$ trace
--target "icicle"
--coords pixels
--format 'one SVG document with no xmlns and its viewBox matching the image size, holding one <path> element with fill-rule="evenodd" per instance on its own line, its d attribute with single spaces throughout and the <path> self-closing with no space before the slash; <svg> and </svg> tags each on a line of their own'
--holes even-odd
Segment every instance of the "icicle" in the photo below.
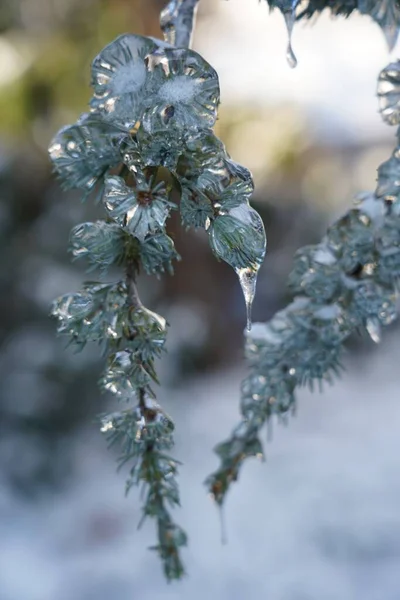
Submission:
<svg viewBox="0 0 400 600">
<path fill-rule="evenodd" d="M 225 518 L 224 507 L 222 504 L 218 506 L 218 509 L 220 521 L 221 545 L 227 545 L 228 541 L 227 534 Z"/>
<path fill-rule="evenodd" d="M 295 68 L 298 63 L 297 59 L 292 47 L 292 38 L 293 28 L 295 21 L 295 7 L 298 2 L 294 2 L 292 10 L 287 11 L 287 10 L 283 11 L 283 15 L 285 20 L 286 25 L 288 34 L 288 43 L 287 48 L 286 57 L 288 64 L 291 68 Z"/>
<path fill-rule="evenodd" d="M 371 338 L 374 343 L 380 343 L 381 339 L 381 327 L 379 321 L 376 319 L 371 318 L 366 320 L 366 327 L 367 331 Z"/>
<path fill-rule="evenodd" d="M 399 30 L 398 29 L 398 24 L 389 23 L 387 24 L 382 26 L 383 33 L 387 43 L 390 52 L 393 50 L 397 40 Z"/>
<path fill-rule="evenodd" d="M 165 8 L 161 11 L 160 18 L 160 25 L 164 35 L 165 40 L 170 44 L 179 47 L 184 47 L 189 48 L 191 44 L 191 40 L 196 11 L 199 0 L 170 0 Z"/>
<path fill-rule="evenodd" d="M 259 268 L 259 264 L 254 266 L 245 268 L 238 268 L 234 270 L 238 276 L 244 297 L 246 306 L 247 318 L 247 330 L 250 331 L 252 326 L 251 312 L 256 290 L 257 277 Z"/>
<path fill-rule="evenodd" d="M 400 13 L 398 5 L 394 0 L 359 0 L 358 5 L 358 10 L 363 14 L 368 14 L 381 28 L 383 32 L 390 51 L 392 51 L 396 43 L 399 31 L 400 23 Z"/>
</svg>

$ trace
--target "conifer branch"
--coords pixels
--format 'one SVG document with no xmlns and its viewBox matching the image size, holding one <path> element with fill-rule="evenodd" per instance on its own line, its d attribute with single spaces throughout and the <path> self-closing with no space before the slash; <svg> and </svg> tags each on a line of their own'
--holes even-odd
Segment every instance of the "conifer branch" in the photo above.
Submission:
<svg viewBox="0 0 400 600">
<path fill-rule="evenodd" d="M 65 187 L 81 189 L 85 199 L 94 191 L 101 197 L 107 218 L 78 225 L 71 231 L 70 248 L 73 258 L 86 258 L 90 268 L 106 273 L 111 265 L 125 269 L 124 279 L 115 283 L 87 282 L 80 292 L 67 294 L 54 301 L 52 312 L 58 322 L 58 330 L 80 349 L 90 340 L 101 344 L 107 365 L 99 386 L 126 402 L 135 401 L 137 406 L 103 416 L 101 431 L 120 449 L 120 463 L 131 466 L 127 487 L 145 485 L 143 517 L 152 516 L 157 521 L 158 543 L 154 548 L 161 558 L 167 579 L 177 579 L 184 573 L 179 551 L 186 545 L 186 533 L 173 522 L 169 509 L 180 505 L 176 477 L 179 463 L 168 454 L 173 446 L 173 422 L 156 402 L 153 385 L 158 383 L 154 360 L 163 352 L 166 336 L 166 320 L 142 306 L 136 284 L 138 270 L 157 275 L 173 271 L 173 261 L 180 258 L 165 227 L 171 211 L 176 209 L 165 181 L 158 181 L 151 174 L 161 166 L 178 179 L 181 188 L 180 211 L 183 226 L 206 229 L 212 252 L 235 269 L 244 293 L 250 329 L 257 274 L 266 252 L 266 236 L 261 218 L 249 204 L 254 187 L 250 171 L 233 161 L 213 131 L 220 100 L 218 75 L 211 65 L 189 48 L 198 0 L 171 0 L 161 15 L 161 25 L 167 42 L 129 34 L 120 36 L 102 50 L 92 63 L 90 111 L 57 133 L 48 149 L 52 162 Z M 217 448 L 222 466 L 208 479 L 208 488 L 221 505 L 232 481 L 236 480 L 246 457 L 263 454 L 259 430 L 275 416 L 285 418 L 295 404 L 295 388 L 305 383 L 328 381 L 340 370 L 343 343 L 353 331 L 365 327 L 374 341 L 380 339 L 380 327 L 395 319 L 396 284 L 400 276 L 400 147 L 388 161 L 379 167 L 376 194 L 361 198 L 356 206 L 330 228 L 321 244 L 298 251 L 289 283 L 297 299 L 267 324 L 257 324 L 247 336 L 246 351 L 251 370 L 242 387 L 241 421 L 229 439 Z M 270 6 L 282 10 L 289 31 L 288 64 L 297 65 L 290 40 L 294 22 L 327 8 L 335 14 L 348 14 L 356 9 L 371 16 L 385 32 L 390 46 L 396 40 L 400 25 L 398 0 L 310 0 L 301 4 L 296 0 L 268 0 Z M 400 124 L 400 63 L 393 63 L 381 76 L 380 99 L 383 118 L 391 124 Z"/>
<path fill-rule="evenodd" d="M 289 278 L 289 286 L 295 294 L 295 300 L 266 323 L 257 323 L 247 335 L 246 354 L 250 371 L 242 385 L 241 419 L 229 438 L 214 449 L 220 460 L 220 466 L 205 482 L 216 503 L 222 505 L 232 483 L 237 480 L 243 463 L 251 456 L 265 456 L 259 433 L 266 424 L 276 418 L 282 422 L 296 408 L 295 389 L 306 384 L 313 388 L 314 384 L 332 383 L 342 368 L 343 345 L 350 335 L 365 329 L 376 344 L 381 340 L 381 327 L 391 324 L 397 317 L 398 284 L 400 279 L 400 147 L 398 146 L 390 159 L 378 167 L 378 183 L 375 193 L 360 195 L 355 201 L 354 207 L 331 226 L 320 244 L 305 247 L 296 253 L 294 267 Z M 378 95 L 382 117 L 389 124 L 400 125 L 400 61 L 387 66 L 379 76 Z"/>
</svg>

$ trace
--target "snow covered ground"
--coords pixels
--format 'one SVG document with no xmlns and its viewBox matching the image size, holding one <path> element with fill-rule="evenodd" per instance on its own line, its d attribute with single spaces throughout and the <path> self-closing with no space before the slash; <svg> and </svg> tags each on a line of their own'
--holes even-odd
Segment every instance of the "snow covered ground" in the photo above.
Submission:
<svg viewBox="0 0 400 600">
<path fill-rule="evenodd" d="M 236 419 L 240 373 L 238 369 L 203 378 L 172 394 L 162 402 L 177 421 L 178 441 L 175 455 L 184 459 L 181 478 L 183 508 L 177 517 L 190 534 L 190 546 L 185 556 L 189 576 L 182 583 L 167 585 L 162 578 L 157 558 L 145 548 L 155 540 L 151 522 L 138 532 L 139 504 L 134 494 L 126 500 L 123 495 L 123 474 L 116 475 L 113 458 L 105 449 L 101 437 L 91 430 L 82 433 L 76 443 L 76 477 L 64 491 L 29 507 L 2 491 L 0 495 L 0 600 L 143 600 L 174 599 L 251 600 L 398 600 L 400 596 L 400 403 L 399 344 L 393 331 L 378 349 L 365 356 L 351 359 L 347 375 L 324 395 L 301 393 L 298 415 L 287 427 L 275 427 L 272 443 L 268 444 L 268 463 L 249 462 L 231 494 L 224 514 L 229 544 L 221 546 L 219 515 L 201 484 L 216 462 L 210 448 L 227 432 Z"/>
</svg>

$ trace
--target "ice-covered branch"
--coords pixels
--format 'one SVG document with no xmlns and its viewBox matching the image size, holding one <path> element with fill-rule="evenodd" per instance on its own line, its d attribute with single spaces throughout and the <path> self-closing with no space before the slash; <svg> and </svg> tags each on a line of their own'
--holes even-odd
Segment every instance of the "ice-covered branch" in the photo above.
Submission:
<svg viewBox="0 0 400 600">
<path fill-rule="evenodd" d="M 169 0 L 166 6 L 162 11 L 160 17 L 160 25 L 166 41 L 172 45 L 179 47 L 190 47 L 195 22 L 195 18 L 199 0 Z"/>
<path fill-rule="evenodd" d="M 178 256 L 165 228 L 168 218 L 177 207 L 170 199 L 172 178 L 178 181 L 181 193 L 180 211 L 184 226 L 206 228 L 212 252 L 235 269 L 243 289 L 247 307 L 249 324 L 258 270 L 265 254 L 266 242 L 262 220 L 248 202 L 254 188 L 251 173 L 232 160 L 212 130 L 216 120 L 219 101 L 219 83 L 215 70 L 195 52 L 139 36 L 125 34 L 105 48 L 93 62 L 91 112 L 82 116 L 76 124 L 63 128 L 55 137 L 50 147 L 50 155 L 56 170 L 66 186 L 82 189 L 86 198 L 95 188 L 101 197 L 105 213 L 104 220 L 77 225 L 71 233 L 71 252 L 75 258 L 85 258 L 91 268 L 106 273 L 109 267 L 116 266 L 124 270 L 126 276 L 118 283 L 90 282 L 80 292 L 63 296 L 54 302 L 52 313 L 58 320 L 58 332 L 68 335 L 79 348 L 89 341 L 100 342 L 106 357 L 106 368 L 100 382 L 102 388 L 134 407 L 103 416 L 101 430 L 120 450 L 120 462 L 131 466 L 127 488 L 143 484 L 146 490 L 142 516 L 153 517 L 157 521 L 158 543 L 154 548 L 161 558 L 167 579 L 179 578 L 184 572 L 179 550 L 186 545 L 186 534 L 172 519 L 169 509 L 179 505 L 179 492 L 177 483 L 178 463 L 168 454 L 173 445 L 173 422 L 155 401 L 154 385 L 158 383 L 154 362 L 165 347 L 166 320 L 141 305 L 136 280 L 139 270 L 158 275 L 166 270 L 172 273 L 172 263 Z M 160 179 L 167 168 L 171 175 Z"/>
<path fill-rule="evenodd" d="M 260 430 L 275 417 L 285 420 L 295 406 L 295 389 L 307 383 L 312 388 L 315 383 L 331 382 L 340 370 L 344 342 L 353 333 L 365 329 L 375 343 L 381 340 L 381 327 L 392 323 L 397 316 L 397 289 L 400 276 L 400 147 L 398 146 L 390 159 L 378 168 L 378 183 L 375 193 L 361 195 L 356 200 L 353 208 L 330 227 L 321 243 L 314 246 L 307 246 L 296 253 L 293 270 L 289 279 L 289 286 L 295 295 L 294 301 L 286 308 L 278 313 L 267 323 L 257 323 L 247 335 L 246 351 L 250 372 L 242 384 L 241 420 L 228 439 L 215 448 L 220 460 L 220 468 L 207 479 L 207 486 L 218 504 L 222 504 L 232 482 L 237 479 L 243 462 L 251 456 L 263 456 L 263 448 L 260 438 Z M 382 116 L 387 123 L 399 125 L 400 121 L 400 61 L 390 65 L 379 75 L 378 94 Z"/>
<path fill-rule="evenodd" d="M 393 48 L 397 40 L 400 27 L 400 8 L 398 0 L 307 0 L 304 8 L 302 3 L 297 19 L 308 18 L 327 9 L 335 15 L 349 16 L 353 11 L 357 11 L 364 15 L 369 15 L 381 28 L 384 34 L 390 49 Z M 279 2 L 279 0 L 268 0 L 269 4 L 273 5 Z"/>
</svg>

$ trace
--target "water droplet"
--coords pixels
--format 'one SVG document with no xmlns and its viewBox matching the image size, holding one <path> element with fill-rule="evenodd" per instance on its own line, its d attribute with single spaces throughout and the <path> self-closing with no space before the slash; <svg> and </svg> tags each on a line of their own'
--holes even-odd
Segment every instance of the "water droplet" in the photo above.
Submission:
<svg viewBox="0 0 400 600">
<path fill-rule="evenodd" d="M 244 297 L 246 306 L 247 318 L 247 330 L 250 331 L 252 326 L 251 312 L 256 290 L 257 277 L 259 268 L 256 264 L 255 266 L 243 268 L 238 268 L 234 270 L 238 276 Z"/>
<path fill-rule="evenodd" d="M 374 343 L 380 343 L 381 339 L 381 326 L 378 320 L 373 318 L 367 319 L 366 326 L 367 331 L 371 338 Z"/>
<path fill-rule="evenodd" d="M 288 35 L 288 44 L 286 54 L 288 64 L 291 68 L 295 68 L 298 63 L 297 59 L 292 47 L 292 38 L 293 28 L 295 20 L 295 9 L 290 11 L 284 11 L 283 13 L 287 29 Z"/>
<path fill-rule="evenodd" d="M 222 545 L 226 545 L 228 543 L 226 526 L 224 508 L 222 504 L 218 505 L 218 509 L 220 520 L 221 543 Z"/>
</svg>

